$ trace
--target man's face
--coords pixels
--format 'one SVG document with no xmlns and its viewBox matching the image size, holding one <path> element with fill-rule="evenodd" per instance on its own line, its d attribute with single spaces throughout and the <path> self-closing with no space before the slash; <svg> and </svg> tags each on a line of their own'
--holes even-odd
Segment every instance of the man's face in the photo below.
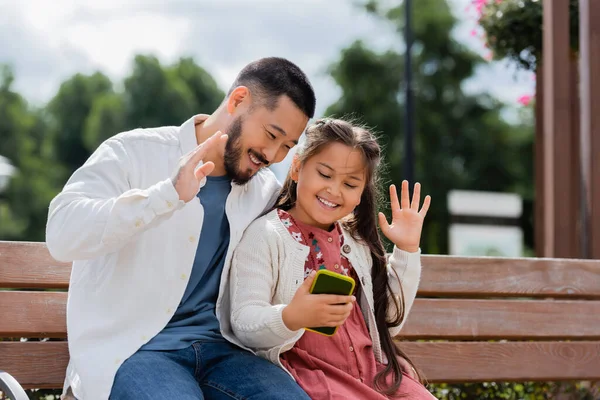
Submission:
<svg viewBox="0 0 600 400">
<path fill-rule="evenodd" d="M 243 184 L 247 182 L 262 168 L 274 163 L 281 162 L 286 156 L 291 148 L 297 145 L 299 139 L 308 122 L 308 117 L 286 96 L 281 96 L 275 109 L 271 111 L 265 107 L 261 106 L 236 117 L 230 125 L 227 132 L 229 138 L 225 147 L 224 162 L 227 175 L 237 184 Z"/>
</svg>

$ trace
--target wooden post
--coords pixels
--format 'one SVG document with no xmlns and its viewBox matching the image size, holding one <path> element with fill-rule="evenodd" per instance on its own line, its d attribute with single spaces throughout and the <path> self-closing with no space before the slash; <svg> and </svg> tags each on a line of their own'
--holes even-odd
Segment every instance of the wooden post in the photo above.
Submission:
<svg viewBox="0 0 600 400">
<path fill-rule="evenodd" d="M 584 226 L 582 219 L 582 209 L 581 205 L 582 201 L 581 162 L 580 140 L 581 138 L 581 120 L 580 115 L 581 111 L 579 87 L 580 80 L 579 61 L 579 57 L 570 50 L 570 65 L 569 69 L 570 77 L 571 121 L 571 128 L 569 134 L 570 145 L 571 163 L 569 170 L 570 175 L 569 177 L 572 193 L 568 196 L 570 201 L 569 206 L 573 211 L 572 217 L 573 219 L 573 239 L 571 243 L 570 257 L 579 258 L 583 258 L 582 245 L 582 237 L 585 237 L 583 230 Z M 561 168 L 560 161 L 559 157 L 559 165 L 554 168 Z"/>
<path fill-rule="evenodd" d="M 582 225 L 585 232 L 585 239 L 582 244 L 583 257 L 600 259 L 600 118 L 600 26 L 598 22 L 600 18 L 600 2 L 596 0 L 580 0 L 579 18 L 580 22 L 580 43 L 581 121 L 581 163 L 580 167 L 582 179 Z"/>
<path fill-rule="evenodd" d="M 545 233 L 544 182 L 544 84 L 542 60 L 539 60 L 537 65 L 536 74 L 535 113 L 534 163 L 534 175 L 535 189 L 534 212 L 534 235 L 535 253 L 537 257 L 542 257 L 545 253 L 545 246 L 544 241 L 545 237 Z"/>
<path fill-rule="evenodd" d="M 544 243 L 543 257 L 573 258 L 578 256 L 577 241 L 577 207 L 573 207 L 573 196 L 576 186 L 573 181 L 573 168 L 577 167 L 574 163 L 572 133 L 572 101 L 578 101 L 572 98 L 571 85 L 570 72 L 569 13 L 569 0 L 544 0 L 543 9 L 543 66 L 544 102 L 543 106 L 544 120 Z"/>
</svg>

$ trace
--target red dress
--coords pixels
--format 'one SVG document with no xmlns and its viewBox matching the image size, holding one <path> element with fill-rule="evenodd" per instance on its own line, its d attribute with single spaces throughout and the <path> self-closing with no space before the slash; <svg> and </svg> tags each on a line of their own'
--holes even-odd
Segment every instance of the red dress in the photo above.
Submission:
<svg viewBox="0 0 600 400">
<path fill-rule="evenodd" d="M 406 399 L 435 399 L 428 390 L 419 382 L 404 374 L 400 388 L 395 395 L 388 397 L 374 390 L 374 376 L 384 367 L 376 361 L 372 347 L 372 341 L 358 302 L 357 301 L 351 314 L 344 324 L 330 338 L 307 330 L 292 349 L 281 355 L 281 362 L 313 400 L 362 399 L 384 400 L 390 398 L 394 399 L 402 396 Z M 354 271 L 347 258 L 341 255 L 340 249 L 343 244 L 343 237 L 339 224 L 330 232 L 296 221 L 286 211 L 278 210 L 279 217 L 290 233 L 300 243 L 310 246 L 311 250 L 305 265 L 305 278 L 312 270 L 325 269 L 355 277 Z"/>
</svg>

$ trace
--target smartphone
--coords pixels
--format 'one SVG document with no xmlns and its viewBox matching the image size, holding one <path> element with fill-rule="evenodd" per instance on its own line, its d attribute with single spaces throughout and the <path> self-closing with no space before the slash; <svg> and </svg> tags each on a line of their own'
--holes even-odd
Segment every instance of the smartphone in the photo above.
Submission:
<svg viewBox="0 0 600 400">
<path fill-rule="evenodd" d="M 355 282 L 353 278 L 334 272 L 324 269 L 317 271 L 317 272 L 310 290 L 310 294 L 330 294 L 347 296 L 353 293 L 355 286 Z M 338 328 L 336 327 L 315 327 L 313 328 L 305 328 L 308 330 L 328 336 L 333 336 Z"/>
</svg>

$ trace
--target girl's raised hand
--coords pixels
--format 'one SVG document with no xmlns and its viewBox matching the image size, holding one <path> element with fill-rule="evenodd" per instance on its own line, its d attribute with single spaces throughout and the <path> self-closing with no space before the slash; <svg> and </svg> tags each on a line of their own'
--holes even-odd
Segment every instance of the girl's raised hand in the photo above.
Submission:
<svg viewBox="0 0 600 400">
<path fill-rule="evenodd" d="M 400 249 L 409 252 L 416 252 L 419 248 L 423 222 L 430 205 L 431 198 L 428 194 L 424 199 L 422 207 L 419 209 L 421 187 L 420 183 L 415 183 L 412 201 L 409 201 L 409 190 L 408 181 L 403 180 L 401 190 L 401 202 L 398 201 L 398 195 L 395 185 L 390 185 L 390 199 L 392 215 L 392 222 L 389 224 L 384 214 L 379 212 L 379 224 L 384 235 Z"/>
</svg>

